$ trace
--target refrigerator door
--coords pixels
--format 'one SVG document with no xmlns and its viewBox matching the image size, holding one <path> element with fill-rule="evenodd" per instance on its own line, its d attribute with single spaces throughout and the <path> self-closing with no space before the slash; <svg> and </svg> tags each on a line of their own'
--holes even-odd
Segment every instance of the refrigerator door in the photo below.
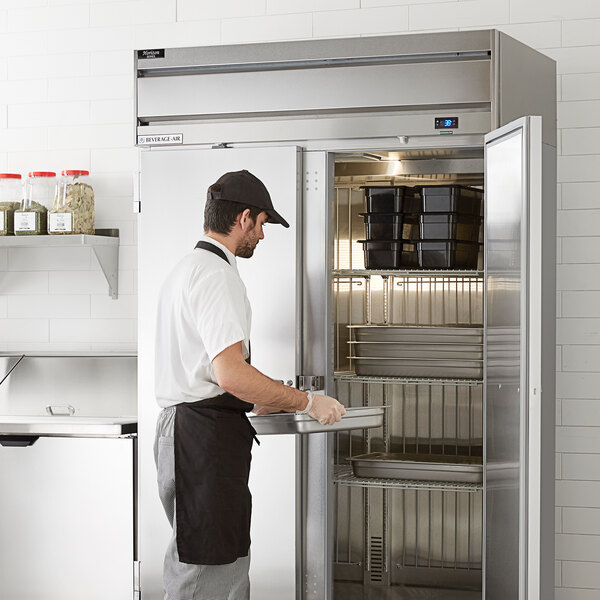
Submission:
<svg viewBox="0 0 600 600">
<path fill-rule="evenodd" d="M 485 450 L 485 600 L 539 600 L 553 597 L 553 560 L 554 396 L 554 266 L 555 172 L 553 166 L 553 149 L 542 146 L 541 117 L 524 117 L 488 134 L 485 139 L 486 199 L 486 290 L 485 313 L 487 343 L 486 347 L 485 422 L 486 437 Z"/>
<path fill-rule="evenodd" d="M 184 255 L 192 250 L 203 231 L 203 210 L 207 188 L 225 172 L 246 169 L 261 179 L 269 190 L 276 210 L 291 224 L 289 229 L 276 225 L 265 226 L 265 237 L 250 260 L 237 259 L 238 268 L 245 283 L 253 312 L 252 333 L 252 364 L 270 377 L 291 384 L 298 373 L 300 288 L 297 275 L 301 272 L 301 228 L 299 190 L 301 155 L 295 147 L 253 149 L 154 149 L 141 153 L 141 213 L 139 223 L 139 376 L 140 464 L 140 549 L 142 592 L 146 600 L 162 599 L 162 563 L 170 532 L 158 498 L 152 449 L 156 416 L 159 410 L 154 399 L 154 333 L 157 296 L 162 282 L 169 271 Z M 261 439 L 261 446 L 254 446 L 250 488 L 253 495 L 253 506 L 251 564 L 252 598 L 263 600 L 292 600 L 295 596 L 295 518 L 296 488 L 294 435 L 279 435 Z"/>
</svg>

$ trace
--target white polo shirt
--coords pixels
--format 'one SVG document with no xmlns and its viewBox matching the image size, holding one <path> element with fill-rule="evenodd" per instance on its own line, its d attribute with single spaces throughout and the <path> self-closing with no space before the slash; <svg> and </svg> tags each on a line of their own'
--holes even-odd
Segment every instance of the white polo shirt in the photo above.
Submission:
<svg viewBox="0 0 600 600">
<path fill-rule="evenodd" d="M 229 262 L 204 249 L 196 249 L 181 260 L 171 272 L 163 284 L 158 301 L 155 359 L 155 391 L 158 404 L 163 408 L 184 402 L 192 402 L 217 396 L 225 392 L 217 384 L 212 367 L 212 360 L 226 348 L 241 341 L 244 358 L 248 357 L 251 322 L 251 309 L 247 297 L 245 286 L 238 273 L 235 256 L 224 245 L 204 235 L 201 239 L 214 245 L 224 252 Z"/>
</svg>

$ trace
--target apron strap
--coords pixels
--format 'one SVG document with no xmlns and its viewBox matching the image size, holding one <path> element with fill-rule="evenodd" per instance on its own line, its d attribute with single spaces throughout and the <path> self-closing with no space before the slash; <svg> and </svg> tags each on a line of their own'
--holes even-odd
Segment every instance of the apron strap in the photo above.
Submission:
<svg viewBox="0 0 600 600">
<path fill-rule="evenodd" d="M 230 264 L 224 252 L 219 248 L 213 244 L 205 241 L 198 241 L 194 249 L 202 249 L 210 252 L 220 257 L 226 262 Z M 251 364 L 251 351 L 250 340 L 248 343 L 248 349 L 249 355 L 246 361 L 249 364 Z"/>
<path fill-rule="evenodd" d="M 230 264 L 225 253 L 219 248 L 213 244 L 205 241 L 198 241 L 194 249 L 202 249 L 210 252 L 220 257 L 226 262 Z"/>
</svg>

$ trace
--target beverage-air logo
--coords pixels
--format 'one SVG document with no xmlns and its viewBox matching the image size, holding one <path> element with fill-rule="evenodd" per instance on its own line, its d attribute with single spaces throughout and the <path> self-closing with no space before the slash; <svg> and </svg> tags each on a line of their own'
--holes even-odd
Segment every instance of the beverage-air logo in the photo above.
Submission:
<svg viewBox="0 0 600 600">
<path fill-rule="evenodd" d="M 137 54 L 139 59 L 150 59 L 165 58 L 165 49 L 147 49 L 145 50 L 138 50 Z"/>
<path fill-rule="evenodd" d="M 176 134 L 150 135 L 138 135 L 137 141 L 138 145 L 164 145 L 183 144 L 183 134 L 180 133 Z"/>
</svg>

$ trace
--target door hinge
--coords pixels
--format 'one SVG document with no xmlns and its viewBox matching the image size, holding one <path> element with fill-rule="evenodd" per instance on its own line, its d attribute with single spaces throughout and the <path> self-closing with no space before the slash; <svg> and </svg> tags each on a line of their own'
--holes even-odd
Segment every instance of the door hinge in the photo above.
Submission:
<svg viewBox="0 0 600 600">
<path fill-rule="evenodd" d="M 134 561 L 133 566 L 133 584 L 134 582 L 133 591 L 133 600 L 141 600 L 141 590 L 140 567 L 140 561 Z"/>
<path fill-rule="evenodd" d="M 324 389 L 324 376 L 317 376 L 301 375 L 298 376 L 297 389 L 304 391 L 318 391 Z"/>
</svg>

